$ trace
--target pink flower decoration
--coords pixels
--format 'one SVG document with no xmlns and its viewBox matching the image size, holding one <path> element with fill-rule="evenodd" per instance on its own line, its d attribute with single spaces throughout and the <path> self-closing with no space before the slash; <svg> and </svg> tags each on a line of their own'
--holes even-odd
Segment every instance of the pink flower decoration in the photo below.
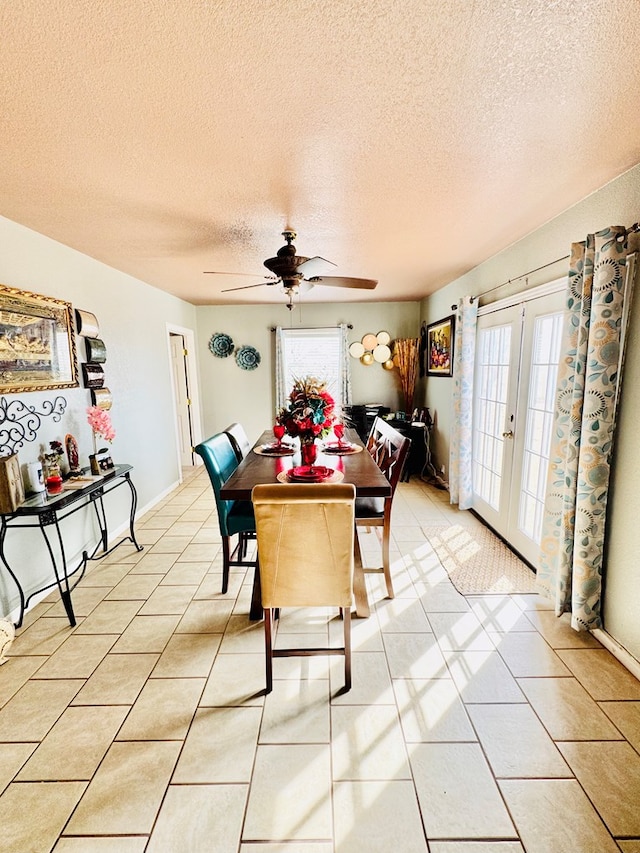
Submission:
<svg viewBox="0 0 640 853">
<path fill-rule="evenodd" d="M 95 434 L 100 436 L 110 443 L 115 437 L 116 433 L 111 421 L 110 415 L 107 411 L 95 406 L 87 408 L 87 418 L 88 422 Z"/>
</svg>

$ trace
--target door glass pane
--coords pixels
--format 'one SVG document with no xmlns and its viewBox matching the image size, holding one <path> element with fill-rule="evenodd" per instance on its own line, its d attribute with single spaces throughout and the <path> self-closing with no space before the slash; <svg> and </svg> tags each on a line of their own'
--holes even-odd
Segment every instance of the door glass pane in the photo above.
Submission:
<svg viewBox="0 0 640 853">
<path fill-rule="evenodd" d="M 502 435 L 505 423 L 511 338 L 511 325 L 506 325 L 479 330 L 477 373 L 476 426 L 474 433 L 473 464 L 473 486 L 475 494 L 495 509 L 499 509 L 500 492 L 504 441 Z"/>
<path fill-rule="evenodd" d="M 539 543 L 541 534 L 548 459 L 553 418 L 554 396 L 559 358 L 563 313 L 556 313 L 536 318 L 534 327 L 529 390 L 526 420 L 522 478 L 519 505 L 518 529 L 534 542 Z"/>
</svg>

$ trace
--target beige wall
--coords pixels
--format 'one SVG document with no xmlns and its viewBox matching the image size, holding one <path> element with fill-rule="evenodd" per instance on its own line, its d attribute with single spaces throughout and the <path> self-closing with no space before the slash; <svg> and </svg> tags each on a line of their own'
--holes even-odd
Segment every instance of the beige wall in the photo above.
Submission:
<svg viewBox="0 0 640 853">
<path fill-rule="evenodd" d="M 268 306 L 207 306 L 198 308 L 199 361 L 204 435 L 210 435 L 225 428 L 230 422 L 239 421 L 244 425 L 251 440 L 255 440 L 275 417 L 274 375 L 275 335 L 269 330 L 279 324 L 286 327 L 335 325 L 340 322 L 351 323 L 354 328 L 349 333 L 349 342 L 359 340 L 368 332 L 388 331 L 393 338 L 417 336 L 419 328 L 419 302 L 409 302 L 366 304 L 307 304 L 297 308 L 290 315 L 282 298 L 283 304 Z M 395 410 L 400 407 L 399 388 L 396 371 L 386 371 L 379 365 L 366 366 L 351 358 L 353 403 L 379 402 Z M 237 346 L 251 345 L 261 353 L 261 364 L 253 371 L 240 370 L 232 356 L 223 359 L 212 356 L 208 348 L 208 342 L 216 331 L 228 334 Z"/>
<path fill-rule="evenodd" d="M 640 560 L 640 526 L 637 521 L 640 504 L 637 485 L 640 473 L 637 432 L 640 414 L 640 300 L 637 293 L 633 309 L 615 458 L 612 496 L 609 506 L 610 529 L 608 550 L 605 555 L 606 587 L 604 602 L 604 620 L 606 631 L 640 660 Z M 544 226 L 423 301 L 421 307 L 421 317 L 429 323 L 451 314 L 451 307 L 461 295 L 476 295 L 556 259 L 568 254 L 571 242 L 583 240 L 587 234 L 615 224 L 629 226 L 640 219 L 640 165 L 624 174 Z M 421 390 L 438 423 L 432 442 L 437 465 L 445 464 L 448 471 L 449 433 L 451 422 L 451 379 L 429 378 Z M 528 277 L 518 279 L 481 300 L 484 304 L 566 274 L 567 261 L 562 261 Z"/>
<path fill-rule="evenodd" d="M 196 308 L 6 219 L 0 218 L 0 283 L 65 300 L 96 315 L 107 350 L 106 383 L 113 393 L 112 419 L 117 433 L 111 449 L 115 461 L 134 465 L 132 477 L 138 491 L 140 508 L 148 504 L 178 481 L 179 476 L 171 394 L 166 322 L 195 330 Z M 37 407 L 61 393 L 68 405 L 60 424 L 46 418 L 35 442 L 25 444 L 19 451 L 20 464 L 36 460 L 50 440 L 63 440 L 68 431 L 78 438 L 81 464 L 86 464 L 93 447 L 85 411 L 90 402 L 90 392 L 81 387 L 75 389 L 4 396 L 9 400 L 18 399 Z M 11 564 L 19 574 L 28 593 L 52 572 L 38 531 L 9 531 L 5 548 Z M 91 515 L 80 513 L 63 523 L 70 561 L 76 561 L 95 525 Z M 129 506 L 126 486 L 107 498 L 111 528 L 121 525 L 128 519 Z M 13 583 L 0 568 L 0 615 L 9 613 L 18 601 Z M 85 361 L 84 342 L 78 338 L 78 357 Z"/>
</svg>

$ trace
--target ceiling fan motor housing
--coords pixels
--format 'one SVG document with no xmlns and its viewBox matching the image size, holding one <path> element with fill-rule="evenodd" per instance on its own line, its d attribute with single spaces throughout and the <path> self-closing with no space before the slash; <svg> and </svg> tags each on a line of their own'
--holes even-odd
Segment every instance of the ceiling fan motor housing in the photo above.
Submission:
<svg viewBox="0 0 640 853">
<path fill-rule="evenodd" d="M 294 231 L 284 231 L 283 235 L 287 241 L 287 244 L 279 249 L 276 257 L 270 258 L 264 261 L 264 266 L 274 274 L 283 280 L 283 285 L 287 288 L 294 286 L 297 282 L 303 278 L 303 273 L 297 270 L 298 266 L 308 261 L 309 258 L 296 255 L 296 248 L 291 241 L 296 236 Z"/>
</svg>

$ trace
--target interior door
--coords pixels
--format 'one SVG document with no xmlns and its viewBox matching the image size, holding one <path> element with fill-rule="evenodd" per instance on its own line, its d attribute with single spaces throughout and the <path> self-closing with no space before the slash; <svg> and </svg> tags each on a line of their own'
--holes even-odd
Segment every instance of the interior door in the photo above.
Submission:
<svg viewBox="0 0 640 853">
<path fill-rule="evenodd" d="M 192 466 L 194 461 L 193 457 L 191 419 L 190 409 L 191 403 L 188 386 L 188 378 L 186 366 L 186 351 L 183 335 L 171 334 L 170 339 L 172 368 L 175 392 L 176 415 L 178 434 L 180 462 L 183 467 Z"/>
<path fill-rule="evenodd" d="M 560 291 L 486 314 L 479 318 L 475 377 L 473 467 L 474 509 L 533 566 L 537 567 L 552 424 L 557 368 L 560 354 L 564 293 Z"/>
</svg>

